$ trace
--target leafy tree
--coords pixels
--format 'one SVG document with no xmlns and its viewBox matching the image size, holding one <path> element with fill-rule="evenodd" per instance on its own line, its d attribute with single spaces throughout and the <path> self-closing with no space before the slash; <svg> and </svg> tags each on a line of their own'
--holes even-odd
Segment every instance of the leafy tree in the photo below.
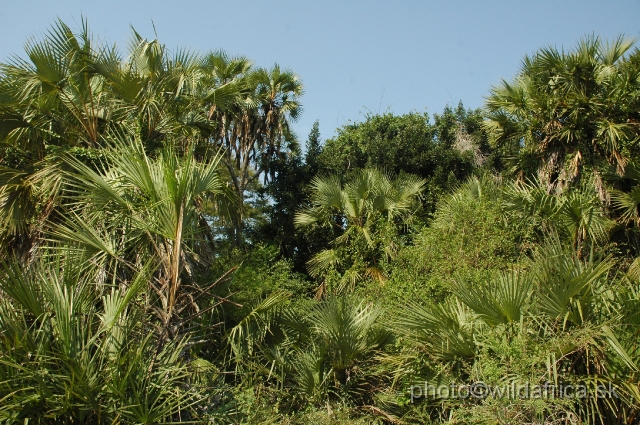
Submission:
<svg viewBox="0 0 640 425">
<path fill-rule="evenodd" d="M 314 177 L 318 172 L 319 163 L 318 163 L 320 154 L 322 153 L 323 148 L 320 136 L 319 126 L 319 122 L 320 121 L 316 120 L 313 125 L 312 129 L 308 137 L 306 144 L 305 161 L 304 161 L 307 168 L 307 172 Z"/>
<path fill-rule="evenodd" d="M 428 226 L 421 228 L 413 238 L 412 244 L 402 247 L 388 270 L 389 282 L 383 287 L 371 292 L 368 296 L 383 297 L 400 303 L 422 297 L 438 302 L 447 299 L 451 292 L 451 283 L 454 276 L 465 279 L 471 285 L 481 285 L 497 271 L 506 271 L 524 255 L 530 252 L 539 237 L 535 221 L 523 213 L 515 210 L 505 211 L 502 187 L 494 177 L 486 176 L 482 178 L 472 177 L 451 194 L 441 199 L 432 220 Z"/>
<path fill-rule="evenodd" d="M 339 130 L 335 138 L 327 140 L 319 159 L 321 174 L 336 174 L 348 179 L 351 174 L 362 168 L 373 167 L 385 170 L 393 175 L 404 173 L 415 174 L 427 180 L 423 203 L 427 213 L 433 212 L 436 200 L 445 192 L 454 188 L 457 183 L 467 178 L 474 168 L 474 160 L 482 155 L 481 150 L 486 148 L 486 140 L 480 125 L 482 117 L 479 111 L 466 111 L 460 104 L 455 111 L 447 107 L 441 115 L 434 115 L 435 123 L 430 123 L 428 115 L 415 113 L 397 116 L 391 114 L 375 115 L 368 115 L 363 123 L 348 124 Z"/>
<path fill-rule="evenodd" d="M 275 175 L 261 192 L 262 196 L 267 197 L 269 203 L 264 210 L 266 215 L 263 223 L 259 225 L 255 236 L 258 241 L 265 241 L 280 247 L 280 252 L 287 258 L 292 259 L 295 271 L 306 272 L 306 262 L 315 254 L 324 248 L 333 237 L 333 231 L 315 232 L 311 234 L 297 231 L 294 224 L 294 217 L 297 210 L 304 206 L 310 206 L 311 182 L 318 172 L 318 157 L 322 150 L 318 122 L 316 121 L 308 137 L 306 144 L 306 150 L 303 163 L 301 154 L 297 151 L 286 157 L 272 162 L 272 169 L 275 170 Z"/>
</svg>

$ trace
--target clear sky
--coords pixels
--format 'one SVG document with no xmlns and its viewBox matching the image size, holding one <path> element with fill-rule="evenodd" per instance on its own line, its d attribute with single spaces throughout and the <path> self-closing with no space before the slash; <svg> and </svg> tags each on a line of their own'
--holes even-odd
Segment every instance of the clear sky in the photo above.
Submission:
<svg viewBox="0 0 640 425">
<path fill-rule="evenodd" d="M 0 61 L 5 61 L 12 53 L 22 54 L 24 41 L 31 36 L 38 37 L 59 17 L 73 28 L 79 28 L 81 15 L 86 17 L 93 34 L 125 48 L 130 35 L 130 24 L 147 38 L 155 38 L 153 24 L 160 40 L 170 48 L 187 46 L 202 52 L 220 49 L 251 58 L 258 66 L 270 66 L 275 62 L 296 72 L 305 83 L 304 112 L 294 127 L 303 142 L 315 120 L 319 118 L 322 138 L 332 137 L 335 129 L 350 121 L 362 120 L 366 111 L 404 113 L 414 110 L 438 113 L 448 104 L 456 105 L 461 99 L 466 107 L 480 107 L 491 86 L 515 74 L 524 55 L 547 45 L 570 48 L 584 35 L 594 34 L 609 40 L 621 34 L 640 38 L 640 0 L 526 0 L 483 1 L 479 0 L 367 1 L 283 1 L 211 0 L 207 1 L 123 0 L 97 1 L 57 0 L 0 0 Z"/>
</svg>

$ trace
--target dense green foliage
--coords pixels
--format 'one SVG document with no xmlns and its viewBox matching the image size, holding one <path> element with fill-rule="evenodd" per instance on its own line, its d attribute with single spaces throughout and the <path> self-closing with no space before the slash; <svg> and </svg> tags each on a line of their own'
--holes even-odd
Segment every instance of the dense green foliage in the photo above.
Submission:
<svg viewBox="0 0 640 425">
<path fill-rule="evenodd" d="M 567 53 L 548 47 L 527 58 L 514 81 L 492 89 L 485 110 L 446 107 L 442 114 L 367 115 L 363 122 L 347 124 L 323 144 L 316 122 L 303 150 L 288 125 L 301 113 L 302 84 L 296 75 L 279 67 L 255 68 L 247 58 L 169 50 L 134 33 L 128 55 L 92 40 L 85 25 L 77 36 L 59 21 L 41 41 L 26 44 L 27 59 L 14 58 L 0 70 L 0 423 L 40 424 L 271 423 L 300 424 L 638 424 L 640 419 L 640 147 L 639 120 L 640 52 L 622 38 L 610 44 L 589 37 Z"/>
<path fill-rule="evenodd" d="M 427 180 L 424 198 L 425 213 L 432 212 L 439 196 L 470 176 L 475 166 L 483 164 L 487 158 L 487 138 L 481 128 L 483 118 L 481 112 L 466 110 L 461 104 L 454 110 L 448 107 L 442 114 L 434 114 L 434 123 L 430 123 L 429 115 L 414 113 L 398 116 L 387 113 L 383 115 L 367 115 L 365 122 L 349 124 L 340 129 L 337 137 L 326 142 L 319 157 L 319 172 L 326 175 L 333 174 L 344 176 L 366 167 L 377 168 L 395 175 L 402 173 L 414 174 Z"/>
</svg>

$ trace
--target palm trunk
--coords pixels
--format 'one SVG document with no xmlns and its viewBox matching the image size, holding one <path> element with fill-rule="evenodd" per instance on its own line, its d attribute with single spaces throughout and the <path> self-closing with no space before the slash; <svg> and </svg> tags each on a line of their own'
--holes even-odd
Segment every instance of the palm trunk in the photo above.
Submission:
<svg viewBox="0 0 640 425">
<path fill-rule="evenodd" d="M 175 239 L 173 242 L 172 252 L 170 262 L 170 268 L 167 273 L 169 277 L 169 292 L 167 308 L 167 317 L 169 322 L 171 321 L 177 300 L 177 296 L 180 283 L 179 277 L 180 271 L 180 261 L 181 251 L 182 233 L 184 209 L 184 205 L 181 204 L 179 212 Z"/>
</svg>

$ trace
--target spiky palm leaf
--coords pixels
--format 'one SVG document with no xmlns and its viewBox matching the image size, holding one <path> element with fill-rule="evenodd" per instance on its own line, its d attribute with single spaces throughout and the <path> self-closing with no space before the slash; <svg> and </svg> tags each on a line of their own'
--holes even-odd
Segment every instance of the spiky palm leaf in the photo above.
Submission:
<svg viewBox="0 0 640 425">
<path fill-rule="evenodd" d="M 613 191 L 611 196 L 612 204 L 622 212 L 621 220 L 626 223 L 632 223 L 635 227 L 640 227 L 640 215 L 639 211 L 640 203 L 640 186 L 636 186 L 629 192 Z"/>
<path fill-rule="evenodd" d="M 395 326 L 398 332 L 405 338 L 428 355 L 444 361 L 455 361 L 474 358 L 476 351 L 476 346 L 474 338 L 475 331 L 477 327 L 476 318 L 462 303 L 453 300 L 440 305 L 428 304 L 424 305 L 417 302 L 412 302 L 402 308 L 395 320 Z"/>
<path fill-rule="evenodd" d="M 592 302 L 594 295 L 598 293 L 603 280 L 614 264 L 609 257 L 599 261 L 595 260 L 583 260 L 573 251 L 563 246 L 557 237 L 551 239 L 535 253 L 533 266 L 535 271 L 537 305 L 539 310 L 554 320 L 559 320 L 564 328 L 568 322 L 579 325 L 590 318 L 592 314 Z"/>
<path fill-rule="evenodd" d="M 517 323 L 522 319 L 529 306 L 533 285 L 531 276 L 525 272 L 513 270 L 508 272 L 503 272 L 493 281 L 485 287 L 473 286 L 459 280 L 454 284 L 454 292 L 456 296 L 482 318 L 484 322 L 492 326 L 500 324 Z"/>
</svg>

